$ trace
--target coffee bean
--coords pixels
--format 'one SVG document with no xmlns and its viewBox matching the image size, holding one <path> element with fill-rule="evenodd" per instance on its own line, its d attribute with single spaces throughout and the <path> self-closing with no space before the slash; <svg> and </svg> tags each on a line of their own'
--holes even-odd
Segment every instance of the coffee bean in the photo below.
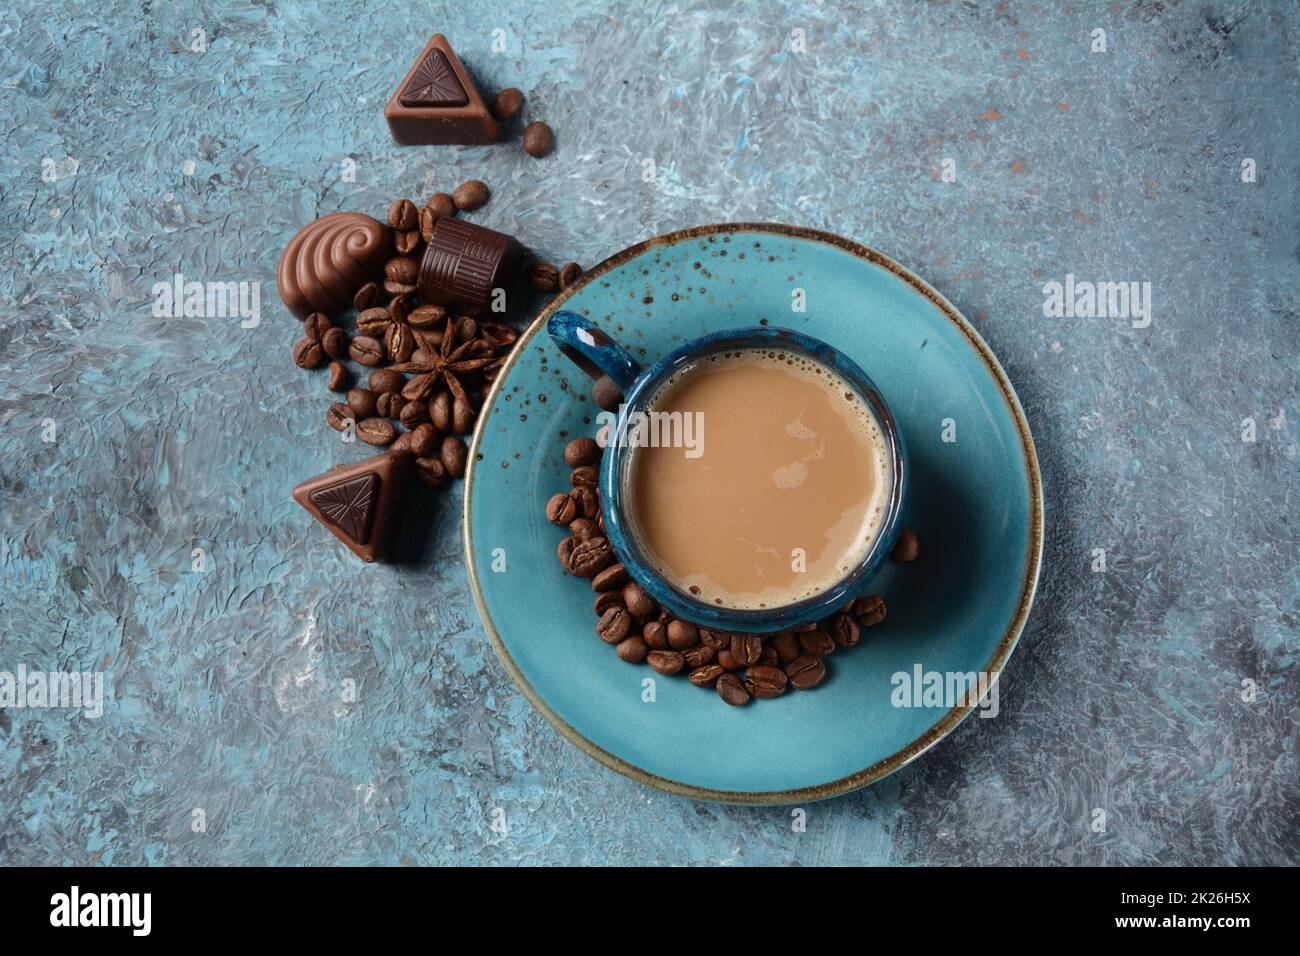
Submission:
<svg viewBox="0 0 1300 956">
<path fill-rule="evenodd" d="M 501 90 L 493 100 L 490 109 L 493 116 L 498 122 L 507 122 L 517 115 L 524 101 L 524 96 L 520 90 L 512 87 Z"/>
<path fill-rule="evenodd" d="M 684 657 L 679 651 L 671 650 L 666 651 L 660 650 L 650 651 L 647 657 L 648 662 L 655 671 L 663 675 L 672 675 L 678 673 L 684 666 Z"/>
<path fill-rule="evenodd" d="M 797 625 L 791 628 L 791 632 L 797 635 L 803 633 L 819 629 L 819 623 L 814 621 L 803 624 Z"/>
<path fill-rule="evenodd" d="M 325 354 L 319 343 L 308 338 L 304 338 L 296 342 L 292 350 L 292 357 L 297 366 L 304 369 L 315 369 L 324 361 Z"/>
<path fill-rule="evenodd" d="M 630 633 L 632 625 L 632 618 L 627 609 L 621 606 L 613 606 L 605 610 L 596 626 L 596 631 L 601 640 L 607 643 L 616 644 L 622 641 Z"/>
<path fill-rule="evenodd" d="M 623 589 L 623 600 L 631 614 L 639 619 L 644 619 L 656 610 L 656 604 L 653 598 L 639 585 L 634 582 L 629 582 Z"/>
<path fill-rule="evenodd" d="M 375 418 L 362 419 L 357 425 L 356 430 L 357 436 L 365 443 L 377 446 L 385 446 L 391 444 L 396 437 L 397 433 L 392 423 L 383 418 Z"/>
<path fill-rule="evenodd" d="M 416 346 L 412 330 L 404 323 L 394 323 L 389 326 L 385 339 L 385 348 L 389 361 L 396 363 L 407 362 L 410 358 Z"/>
<path fill-rule="evenodd" d="M 452 403 L 451 430 L 457 434 L 467 434 L 472 431 L 475 417 L 475 411 L 471 405 L 463 401 L 458 397 L 453 397 Z"/>
<path fill-rule="evenodd" d="M 759 659 L 758 664 L 766 666 L 776 666 L 780 664 L 779 656 L 774 648 L 769 645 L 765 645 Z"/>
<path fill-rule="evenodd" d="M 774 636 L 771 640 L 771 646 L 776 650 L 779 660 L 785 663 L 789 663 L 799 657 L 802 652 L 797 638 L 793 633 L 783 632 Z"/>
<path fill-rule="evenodd" d="M 700 643 L 717 651 L 730 647 L 730 635 L 724 632 L 703 628 L 698 628 Z"/>
<path fill-rule="evenodd" d="M 464 443 L 457 437 L 449 435 L 444 437 L 440 450 L 440 457 L 449 475 L 456 478 L 461 478 L 464 474 L 467 462 L 467 449 Z"/>
<path fill-rule="evenodd" d="M 596 537 L 576 544 L 569 562 L 569 572 L 578 577 L 590 577 L 614 563 L 616 559 L 611 546 L 605 537 Z"/>
<path fill-rule="evenodd" d="M 351 374 L 348 370 L 342 363 L 335 361 L 330 363 L 329 368 L 329 375 L 328 388 L 332 391 L 338 392 L 347 390 L 351 384 Z"/>
<path fill-rule="evenodd" d="M 748 703 L 750 696 L 739 678 L 734 673 L 724 673 L 716 678 L 716 690 L 725 703 L 735 706 L 742 706 Z"/>
<path fill-rule="evenodd" d="M 415 400 L 406 403 L 399 412 L 399 420 L 404 427 L 411 429 L 428 422 L 428 408 L 426 402 Z"/>
<path fill-rule="evenodd" d="M 580 542 L 588 539 L 601 536 L 600 530 L 597 523 L 588 518 L 578 517 L 567 526 L 569 530 Z"/>
<path fill-rule="evenodd" d="M 667 626 L 667 633 L 669 644 L 673 649 L 682 650 L 695 646 L 699 641 L 698 627 L 690 622 L 675 619 Z"/>
<path fill-rule="evenodd" d="M 717 651 L 717 663 L 729 672 L 733 672 L 741 670 L 747 665 L 734 657 L 729 649 L 725 649 Z"/>
<path fill-rule="evenodd" d="M 547 521 L 562 527 L 567 527 L 577 516 L 576 504 L 568 493 L 557 493 L 548 500 L 546 507 Z"/>
<path fill-rule="evenodd" d="M 885 619 L 887 610 L 884 600 L 877 596 L 868 596 L 855 601 L 852 611 L 860 627 L 870 627 L 878 624 Z"/>
<path fill-rule="evenodd" d="M 480 334 L 499 351 L 508 351 L 518 340 L 520 332 L 512 326 L 502 323 L 480 323 Z"/>
<path fill-rule="evenodd" d="M 456 321 L 454 328 L 455 337 L 454 340 L 456 344 L 460 344 L 478 337 L 479 328 L 477 320 L 469 316 L 463 316 Z"/>
<path fill-rule="evenodd" d="M 600 512 L 600 500 L 597 492 L 587 486 L 578 486 L 572 490 L 571 495 L 577 506 L 580 515 L 589 518 L 595 518 Z"/>
<path fill-rule="evenodd" d="M 686 666 L 696 668 L 715 663 L 717 656 L 716 650 L 702 643 L 683 651 Z"/>
<path fill-rule="evenodd" d="M 576 539 L 571 536 L 568 536 L 561 540 L 557 546 L 556 552 L 558 561 L 567 573 L 570 560 L 577 543 Z"/>
<path fill-rule="evenodd" d="M 559 286 L 559 270 L 552 264 L 545 262 L 532 262 L 528 271 L 528 282 L 534 290 L 544 292 L 554 291 Z"/>
<path fill-rule="evenodd" d="M 386 334 L 388 328 L 392 321 L 392 315 L 387 308 L 379 307 L 365 309 L 357 316 L 356 323 L 358 332 L 363 335 L 375 338 L 381 337 Z"/>
<path fill-rule="evenodd" d="M 409 315 L 415 308 L 415 297 L 409 294 L 395 297 L 388 303 L 388 312 L 393 323 L 407 323 Z"/>
<path fill-rule="evenodd" d="M 554 138 L 553 133 L 549 125 L 541 121 L 534 121 L 527 125 L 523 134 L 522 143 L 524 151 L 535 158 L 543 157 L 551 151 L 554 145 Z"/>
<path fill-rule="evenodd" d="M 402 256 L 414 258 L 416 253 L 419 249 L 423 240 L 418 225 L 417 218 L 417 227 L 408 231 L 394 233 L 394 249 Z"/>
<path fill-rule="evenodd" d="M 572 468 L 587 465 L 594 465 L 600 460 L 601 450 L 599 446 L 591 437 L 579 437 L 568 442 L 564 450 L 564 460 Z"/>
<path fill-rule="evenodd" d="M 384 360 L 384 349 L 382 344 L 377 340 L 368 336 L 357 336 L 352 339 L 349 348 L 349 356 L 360 364 L 372 367 L 379 366 Z"/>
<path fill-rule="evenodd" d="M 449 392 L 442 391 L 435 395 L 429 405 L 431 422 L 441 431 L 447 432 L 451 430 L 452 422 L 452 413 L 453 399 Z"/>
<path fill-rule="evenodd" d="M 335 326 L 330 317 L 323 313 L 317 312 L 310 314 L 303 322 L 305 337 L 314 341 L 319 342 L 326 331 Z"/>
<path fill-rule="evenodd" d="M 701 687 L 710 687 L 715 685 L 719 678 L 726 673 L 722 667 L 716 664 L 707 664 L 693 669 L 688 675 L 688 679 L 693 685 Z"/>
<path fill-rule="evenodd" d="M 481 207 L 488 201 L 490 194 L 487 186 L 481 180 L 468 180 L 457 187 L 450 196 L 456 208 L 462 210 L 472 210 Z"/>
<path fill-rule="evenodd" d="M 446 471 L 440 460 L 434 457 L 423 456 L 416 459 L 414 464 L 417 477 L 424 484 L 429 487 L 437 487 L 445 481 Z M 413 444 L 416 439 L 412 439 Z"/>
<path fill-rule="evenodd" d="M 805 655 L 821 657 L 830 655 L 835 650 L 835 644 L 833 640 L 825 631 L 815 630 L 799 634 L 798 639 L 801 647 Z"/>
<path fill-rule="evenodd" d="M 420 243 L 425 241 L 420 235 L 419 222 L 416 222 L 416 228 L 404 233 L 395 233 L 393 239 L 393 246 L 399 255 L 409 256 L 409 258 L 416 259 L 416 252 L 420 252 Z"/>
<path fill-rule="evenodd" d="M 582 275 L 583 269 L 575 262 L 569 262 L 562 267 L 559 273 L 559 286 L 561 290 L 566 290 L 572 287 Z"/>
<path fill-rule="evenodd" d="M 616 563 L 601 571 L 592 578 L 592 588 L 596 591 L 620 590 L 628 580 L 628 573 L 625 567 L 621 564 Z"/>
<path fill-rule="evenodd" d="M 429 242 L 432 238 L 435 227 L 440 218 L 431 207 L 426 205 L 420 209 L 418 216 L 418 231 L 420 236 L 425 242 Z"/>
<path fill-rule="evenodd" d="M 419 265 L 414 259 L 406 256 L 397 256 L 385 262 L 384 271 L 387 279 L 398 283 L 407 284 L 414 283 L 418 277 Z"/>
<path fill-rule="evenodd" d="M 335 403 L 330 405 L 327 411 L 327 423 L 336 430 L 341 431 L 345 430 L 356 421 L 353 413 L 349 406 L 341 403 Z"/>
<path fill-rule="evenodd" d="M 909 527 L 905 527 L 901 531 L 897 540 L 889 555 L 892 560 L 898 563 L 907 563 L 913 561 L 919 556 L 920 550 L 919 540 L 914 530 Z"/>
<path fill-rule="evenodd" d="M 400 452 L 411 453 L 410 442 L 410 432 L 401 432 L 389 447 L 390 452 Z"/>
<path fill-rule="evenodd" d="M 661 621 L 647 621 L 643 626 L 643 637 L 649 647 L 655 650 L 669 650 L 666 625 Z"/>
<path fill-rule="evenodd" d="M 598 617 L 602 616 L 610 607 L 624 607 L 622 600 L 621 593 L 611 591 L 598 593 L 593 601 L 593 607 L 595 612 Z"/>
<path fill-rule="evenodd" d="M 438 192 L 429 197 L 426 204 L 439 218 L 444 218 L 454 216 L 456 209 L 452 196 L 444 192 Z"/>
<path fill-rule="evenodd" d="M 623 393 L 614 381 L 606 375 L 601 375 L 592 385 L 591 394 L 594 401 L 603 411 L 615 412 L 623 401 Z"/>
<path fill-rule="evenodd" d="M 419 331 L 430 331 L 443 325 L 446 319 L 446 311 L 441 306 L 433 305 L 422 305 L 410 311 L 406 320 L 412 329 Z"/>
<path fill-rule="evenodd" d="M 759 635 L 749 634 L 734 634 L 731 638 L 729 650 L 734 659 L 746 665 L 753 665 L 758 663 L 763 650 L 763 641 Z"/>
<path fill-rule="evenodd" d="M 426 422 L 418 425 L 408 433 L 410 437 L 410 450 L 418 457 L 423 458 L 430 455 L 437 446 L 438 442 L 438 433 L 430 423 Z"/>
<path fill-rule="evenodd" d="M 747 670 L 744 676 L 744 687 L 751 696 L 761 699 L 778 697 L 785 692 L 787 685 L 787 676 L 785 672 L 777 667 L 759 665 L 751 667 Z"/>
<path fill-rule="evenodd" d="M 789 683 L 797 689 L 810 689 L 820 683 L 825 678 L 827 671 L 825 663 L 819 657 L 801 656 L 786 664 L 785 670 Z"/>
<path fill-rule="evenodd" d="M 358 420 L 375 416 L 377 411 L 375 394 L 367 389 L 361 388 L 354 388 L 349 390 L 346 396 L 346 400 L 354 415 Z"/>
<path fill-rule="evenodd" d="M 390 206 L 388 213 L 388 225 L 396 230 L 404 231 L 412 229 L 416 226 L 417 209 L 409 199 L 399 199 Z"/>
<path fill-rule="evenodd" d="M 406 403 L 406 399 L 399 392 L 383 392 L 376 398 L 376 412 L 381 417 L 392 419 L 398 419 L 402 410 Z"/>
<path fill-rule="evenodd" d="M 860 640 L 860 627 L 848 613 L 839 613 L 832 618 L 828 627 L 829 633 L 836 645 L 841 648 L 850 648 L 856 646 Z"/>
<path fill-rule="evenodd" d="M 624 640 L 616 646 L 616 654 L 622 660 L 629 663 L 641 663 L 646 659 L 649 649 L 643 639 L 639 636 L 634 635 Z"/>
<path fill-rule="evenodd" d="M 359 313 L 371 308 L 379 298 L 379 285 L 372 281 L 364 284 L 354 293 L 353 308 Z"/>
<path fill-rule="evenodd" d="M 599 470 L 593 466 L 582 466 L 573 470 L 571 474 L 571 483 L 573 487 L 588 487 L 593 489 L 597 489 L 599 480 Z"/>
<path fill-rule="evenodd" d="M 384 290 L 391 296 L 410 294 L 417 291 L 417 287 L 414 282 L 408 283 L 392 279 L 385 279 L 383 283 Z"/>
<path fill-rule="evenodd" d="M 370 372 L 367 378 L 368 389 L 377 395 L 387 392 L 400 392 L 407 382 L 406 377 L 401 373 L 388 368 L 381 368 Z"/>
<path fill-rule="evenodd" d="M 337 359 L 342 358 L 348 354 L 349 340 L 347 334 L 342 328 L 336 326 L 330 328 L 322 334 L 320 341 L 322 349 L 330 358 Z"/>
</svg>

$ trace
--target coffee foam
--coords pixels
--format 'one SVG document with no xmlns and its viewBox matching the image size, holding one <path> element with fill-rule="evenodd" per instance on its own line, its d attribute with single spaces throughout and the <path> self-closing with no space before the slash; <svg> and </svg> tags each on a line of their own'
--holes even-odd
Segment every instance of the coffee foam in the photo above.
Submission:
<svg viewBox="0 0 1300 956">
<path fill-rule="evenodd" d="M 838 584 L 868 553 L 878 537 L 893 481 L 888 442 L 869 404 L 840 373 L 810 357 L 790 350 L 766 347 L 755 349 L 727 350 L 707 355 L 677 371 L 656 389 L 643 407 L 651 411 L 662 408 L 682 386 L 703 369 L 731 364 L 764 366 L 792 370 L 825 389 L 853 425 L 855 433 L 872 452 L 875 478 L 872 496 L 860 523 L 845 519 L 849 525 L 857 523 L 861 531 L 842 525 L 836 529 L 846 536 L 858 537 L 858 544 L 823 575 L 801 577 L 799 585 L 775 598 L 758 594 L 712 593 L 706 586 L 694 585 L 683 588 L 697 599 L 720 607 L 741 610 L 757 610 L 779 607 L 819 595 Z M 807 461 L 794 462 L 773 471 L 773 482 L 780 488 L 796 488 L 807 479 Z M 649 564 L 669 581 L 683 587 L 646 542 L 636 518 L 632 515 L 632 530 Z M 624 478 L 625 490 L 635 484 L 640 455 L 633 449 Z M 801 424 L 798 418 L 786 424 L 786 432 L 796 437 L 812 437 L 796 433 Z"/>
</svg>

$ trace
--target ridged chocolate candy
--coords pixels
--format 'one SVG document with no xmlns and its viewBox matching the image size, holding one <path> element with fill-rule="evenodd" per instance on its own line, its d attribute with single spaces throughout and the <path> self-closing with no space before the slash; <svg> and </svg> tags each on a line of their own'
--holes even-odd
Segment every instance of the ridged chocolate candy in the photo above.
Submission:
<svg viewBox="0 0 1300 956">
<path fill-rule="evenodd" d="M 452 307 L 467 314 L 480 315 L 490 312 L 494 290 L 500 288 L 511 294 L 522 267 L 524 249 L 514 238 L 458 219 L 442 218 L 435 224 L 422 260 L 418 282 L 422 302 Z"/>
</svg>

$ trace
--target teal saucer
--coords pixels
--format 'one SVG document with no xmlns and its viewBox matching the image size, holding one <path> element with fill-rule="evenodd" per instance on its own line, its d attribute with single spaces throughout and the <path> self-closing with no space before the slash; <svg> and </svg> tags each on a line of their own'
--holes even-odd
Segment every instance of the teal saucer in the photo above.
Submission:
<svg viewBox="0 0 1300 956">
<path fill-rule="evenodd" d="M 972 326 L 938 293 L 885 255 L 829 233 L 775 224 L 726 224 L 680 231 L 637 244 L 595 267 L 549 305 L 525 332 L 484 402 L 464 484 L 465 545 L 471 586 L 492 647 L 521 691 L 567 739 L 610 768 L 671 793 L 738 803 L 788 803 L 830 797 L 868 784 L 905 765 L 943 738 L 973 709 L 963 701 L 930 701 L 928 706 L 900 706 L 899 674 L 1000 674 L 1023 628 L 1033 599 L 1041 557 L 1043 510 L 1036 455 L 1024 414 L 1002 368 Z M 570 485 L 561 452 L 569 437 L 593 434 L 597 408 L 589 395 L 590 380 L 561 354 L 544 331 L 549 315 L 562 307 L 594 319 L 645 365 L 686 341 L 720 329 L 763 324 L 786 326 L 830 343 L 858 363 L 886 396 L 910 450 L 912 477 L 903 522 L 918 531 L 922 555 L 910 565 L 887 564 L 866 592 L 883 596 L 889 615 L 854 647 L 829 657 L 830 676 L 820 687 L 733 709 L 713 692 L 623 661 L 595 635 L 590 584 L 563 573 L 554 554 L 562 533 L 544 519 L 545 501 Z"/>
</svg>

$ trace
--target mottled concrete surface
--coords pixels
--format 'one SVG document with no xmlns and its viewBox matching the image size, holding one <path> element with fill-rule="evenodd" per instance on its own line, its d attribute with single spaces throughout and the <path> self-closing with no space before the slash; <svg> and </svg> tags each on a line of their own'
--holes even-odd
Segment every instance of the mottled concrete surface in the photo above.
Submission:
<svg viewBox="0 0 1300 956">
<path fill-rule="evenodd" d="M 0 711 L 0 863 L 1298 863 L 1297 708 L 1297 77 L 1300 13 L 1296 3 L 749 5 L 718 3 L 415 4 L 410 13 L 331 2 L 323 12 L 279 3 L 17 3 L 0 12 L 0 234 L 6 259 L 0 270 L 0 667 L 104 669 L 110 697 L 102 720 L 33 708 Z M 476 175 L 496 190 L 479 221 L 514 232 L 545 257 L 593 262 L 648 235 L 713 220 L 772 219 L 830 229 L 878 247 L 919 271 L 975 321 L 1019 388 L 1042 456 L 1049 529 L 1039 602 L 1005 679 L 1002 717 L 969 721 L 921 761 L 866 791 L 807 808 L 807 833 L 792 832 L 789 809 L 733 809 L 664 797 L 600 768 L 566 743 L 523 701 L 489 651 L 465 583 L 455 496 L 429 496 L 426 556 L 412 567 L 363 569 L 304 519 L 286 492 L 300 478 L 361 454 L 326 429 L 324 381 L 289 364 L 295 328 L 272 290 L 277 253 L 299 224 L 331 210 L 381 211 L 394 196 L 422 197 Z M 537 163 L 508 141 L 491 148 L 395 149 L 379 109 L 428 33 L 445 31 L 489 89 L 516 84 L 557 131 L 556 154 Z M 178 272 L 203 281 L 261 281 L 263 320 L 153 318 L 151 287 Z M 1150 281 L 1154 321 L 1043 317 L 1043 284 L 1069 274 L 1092 281 Z M 345 677 L 359 683 L 357 703 L 339 700 Z M 193 548 L 210 555 L 207 573 L 191 572 Z"/>
</svg>

